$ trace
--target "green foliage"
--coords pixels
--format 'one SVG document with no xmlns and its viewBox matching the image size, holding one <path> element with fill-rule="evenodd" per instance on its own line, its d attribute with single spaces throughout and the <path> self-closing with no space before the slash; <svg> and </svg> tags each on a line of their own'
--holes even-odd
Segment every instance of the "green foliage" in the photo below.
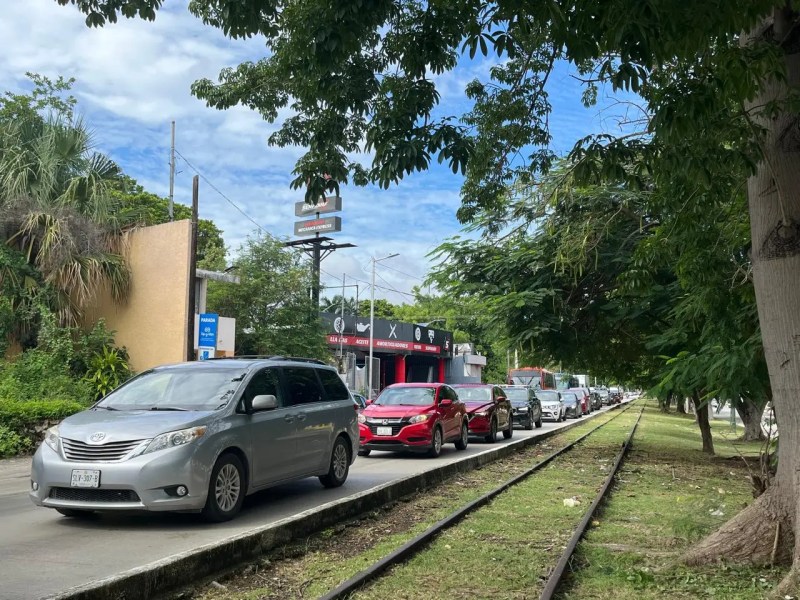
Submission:
<svg viewBox="0 0 800 600">
<path fill-rule="evenodd" d="M 32 446 L 30 440 L 17 433 L 17 432 L 4 425 L 0 425 L 0 458 L 11 457 L 28 452 Z"/>
<path fill-rule="evenodd" d="M 66 400 L 54 395 L 44 399 L 40 399 L 24 401 L 10 400 L 0 396 L 0 457 L 7 457 L 31 451 L 40 440 L 40 434 L 43 424 L 57 422 L 86 408 L 84 404 L 71 400 Z"/>
<path fill-rule="evenodd" d="M 314 357 L 324 359 L 329 356 L 322 325 L 310 301 L 310 271 L 299 253 L 286 249 L 278 239 L 267 235 L 257 238 L 250 238 L 240 247 L 232 271 L 240 277 L 241 284 L 210 282 L 207 302 L 209 311 L 236 318 L 236 353 L 241 355 L 258 354 Z"/>
<path fill-rule="evenodd" d="M 89 331 L 59 326 L 54 315 L 40 306 L 38 316 L 40 323 L 36 347 L 25 351 L 13 360 L 0 361 L 0 397 L 18 401 L 31 401 L 50 398 L 61 398 L 84 404 L 91 402 L 108 391 L 110 385 L 120 384 L 131 375 L 127 365 L 127 354 L 124 348 L 114 348 L 113 333 L 107 330 L 102 319 Z"/>
<path fill-rule="evenodd" d="M 95 392 L 95 398 L 98 399 L 104 396 L 126 381 L 130 377 L 131 373 L 124 350 L 104 346 L 101 353 L 96 353 L 91 358 L 88 371 L 83 379 L 92 386 Z"/>
<path fill-rule="evenodd" d="M 127 176 L 123 176 L 116 183 L 112 195 L 132 221 L 143 226 L 157 225 L 169 222 L 169 200 L 148 192 L 133 179 Z M 203 264 L 203 268 L 225 269 L 225 248 L 221 230 L 217 227 L 213 221 L 206 219 L 199 219 L 198 224 L 197 258 L 199 263 Z M 191 219 L 191 207 L 178 203 L 173 203 L 173 220 Z"/>
<path fill-rule="evenodd" d="M 62 98 L 73 82 L 60 79 L 54 83 L 44 77 L 32 76 L 35 88 L 30 93 L 21 95 L 7 94 L 0 101 L 0 242 L 24 256 L 30 268 L 40 275 L 35 278 L 16 269 L 14 303 L 23 304 L 19 289 L 31 290 L 44 283 L 49 290 L 44 300 L 58 313 L 60 323 L 73 326 L 79 322 L 88 302 L 94 299 L 100 287 L 107 286 L 116 300 L 123 298 L 128 288 L 128 271 L 121 254 L 121 233 L 130 223 L 110 194 L 112 185 L 121 174 L 117 165 L 107 157 L 94 151 L 92 137 L 85 123 L 73 115 L 74 97 Z M 22 322 L 19 334 L 24 335 L 30 324 Z M 6 263 L 1 280 L 10 272 Z"/>
<path fill-rule="evenodd" d="M 75 377 L 69 368 L 68 364 L 57 355 L 43 350 L 30 349 L 12 361 L 0 361 L 0 397 L 20 401 L 34 401 L 51 398 L 63 398 L 84 405 L 91 401 L 94 396 L 90 385 Z"/>
</svg>

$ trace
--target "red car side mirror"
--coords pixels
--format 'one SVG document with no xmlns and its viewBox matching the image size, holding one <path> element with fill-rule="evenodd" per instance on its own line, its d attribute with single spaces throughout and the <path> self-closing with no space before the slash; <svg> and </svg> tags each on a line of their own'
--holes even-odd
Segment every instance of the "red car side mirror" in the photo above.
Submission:
<svg viewBox="0 0 800 600">
<path fill-rule="evenodd" d="M 370 405 L 373 404 L 374 400 L 370 399 L 366 399 L 366 405 Z"/>
<path fill-rule="evenodd" d="M 452 400 L 448 399 L 442 399 L 439 403 L 440 406 L 442 407 L 446 407 L 452 405 Z"/>
</svg>

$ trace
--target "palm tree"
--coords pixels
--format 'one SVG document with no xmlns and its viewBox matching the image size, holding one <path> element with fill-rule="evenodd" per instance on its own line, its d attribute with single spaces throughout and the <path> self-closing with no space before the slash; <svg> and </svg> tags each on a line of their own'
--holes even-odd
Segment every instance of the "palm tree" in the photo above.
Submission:
<svg viewBox="0 0 800 600">
<path fill-rule="evenodd" d="M 327 298 L 323 298 L 320 303 L 320 308 L 321 312 L 330 312 L 338 315 L 342 314 L 342 295 L 338 294 L 329 299 Z M 353 297 L 344 299 L 344 315 L 353 315 L 357 314 L 356 310 L 357 306 L 355 299 Z"/>
<path fill-rule="evenodd" d="M 73 325 L 79 322 L 87 304 L 106 284 L 115 300 L 123 299 L 129 286 L 129 272 L 123 256 L 125 233 L 133 223 L 133 216 L 120 209 L 110 192 L 121 173 L 116 164 L 102 154 L 94 152 L 91 135 L 82 121 L 58 115 L 46 118 L 36 115 L 30 118 L 0 123 L 0 240 L 24 254 L 30 264 L 36 268 L 55 293 L 56 310 L 62 325 Z"/>
</svg>

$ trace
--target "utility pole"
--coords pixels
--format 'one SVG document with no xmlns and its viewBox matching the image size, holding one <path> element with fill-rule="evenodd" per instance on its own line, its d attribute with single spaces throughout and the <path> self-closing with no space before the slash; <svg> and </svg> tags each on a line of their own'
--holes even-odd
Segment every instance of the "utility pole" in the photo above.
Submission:
<svg viewBox="0 0 800 600">
<path fill-rule="evenodd" d="M 199 175 L 194 175 L 192 185 L 192 211 L 190 245 L 189 279 L 188 317 L 187 328 L 187 360 L 194 360 L 195 355 L 194 346 L 194 330 L 196 310 L 196 298 L 195 289 L 197 265 L 196 255 L 197 255 L 198 214 L 199 200 Z"/>
<path fill-rule="evenodd" d="M 343 273 L 342 284 L 341 312 L 341 321 L 344 326 L 345 306 L 345 280 L 347 274 Z M 339 354 L 340 360 L 343 356 L 343 335 L 344 331 L 339 332 Z"/>
<path fill-rule="evenodd" d="M 398 256 L 398 253 L 394 253 L 379 259 L 371 258 L 372 266 L 371 297 L 370 306 L 369 346 L 368 381 L 368 398 L 373 400 L 373 390 L 372 386 L 373 372 L 373 352 L 374 330 L 374 307 L 375 275 L 376 263 L 385 260 Z"/>
<path fill-rule="evenodd" d="M 171 223 L 174 219 L 173 209 L 174 199 L 174 189 L 175 167 L 175 123 L 174 119 L 171 123 L 171 138 L 170 161 L 169 199 L 169 204 L 168 208 L 169 214 L 169 220 Z"/>
</svg>

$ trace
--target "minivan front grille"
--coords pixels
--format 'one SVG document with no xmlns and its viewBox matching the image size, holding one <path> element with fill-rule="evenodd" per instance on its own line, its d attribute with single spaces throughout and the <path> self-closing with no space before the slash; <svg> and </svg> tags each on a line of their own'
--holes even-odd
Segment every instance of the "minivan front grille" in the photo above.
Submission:
<svg viewBox="0 0 800 600">
<path fill-rule="evenodd" d="M 140 498 L 136 492 L 132 490 L 122 489 L 103 489 L 52 487 L 48 496 L 52 499 L 83 502 L 112 503 L 135 502 L 139 502 Z"/>
<path fill-rule="evenodd" d="M 69 460 L 83 462 L 111 462 L 120 460 L 142 443 L 143 440 L 131 440 L 115 442 L 111 442 L 99 445 L 92 445 L 76 440 L 62 438 L 62 446 L 64 450 L 65 457 Z"/>
</svg>

